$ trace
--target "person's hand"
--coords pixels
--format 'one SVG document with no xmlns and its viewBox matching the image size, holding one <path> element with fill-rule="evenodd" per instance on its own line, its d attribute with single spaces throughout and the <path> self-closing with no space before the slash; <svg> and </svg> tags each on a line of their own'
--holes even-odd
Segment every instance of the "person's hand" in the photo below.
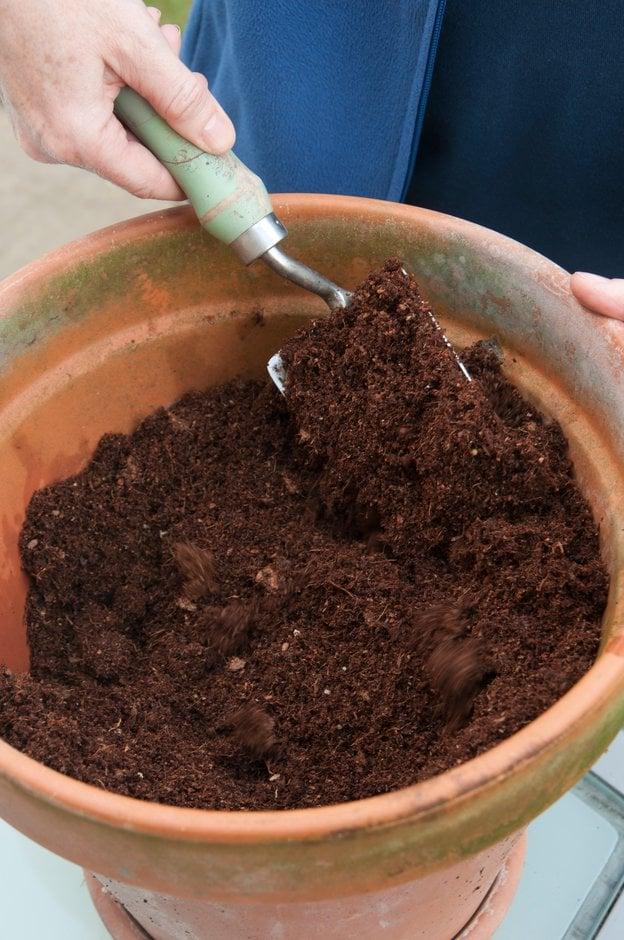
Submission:
<svg viewBox="0 0 624 940">
<path fill-rule="evenodd" d="M 571 289 L 578 301 L 589 310 L 607 317 L 624 320 L 624 279 L 610 279 L 598 275 L 582 272 L 575 272 L 571 278 Z"/>
<path fill-rule="evenodd" d="M 129 134 L 113 114 L 113 103 L 120 89 L 126 84 L 145 97 L 169 124 L 192 143 L 212 153 L 223 153 L 232 147 L 235 136 L 233 124 L 210 93 L 205 78 L 187 69 L 179 60 L 180 33 L 176 26 L 159 26 L 160 11 L 145 7 L 142 0 L 0 0 L 0 94 L 9 112 L 18 141 L 29 156 L 42 162 L 70 164 L 92 170 L 138 196 L 148 198 L 173 199 L 184 197 L 173 178 L 147 149 Z"/>
</svg>

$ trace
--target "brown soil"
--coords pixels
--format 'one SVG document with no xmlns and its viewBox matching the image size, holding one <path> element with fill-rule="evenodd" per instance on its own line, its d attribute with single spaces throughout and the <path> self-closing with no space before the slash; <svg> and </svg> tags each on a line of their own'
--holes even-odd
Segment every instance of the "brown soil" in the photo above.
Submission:
<svg viewBox="0 0 624 940">
<path fill-rule="evenodd" d="M 421 780 L 483 752 L 536 717 L 580 677 L 596 656 L 608 580 L 599 559 L 596 526 L 573 480 L 564 437 L 556 424 L 543 420 L 501 376 L 495 346 L 482 343 L 463 353 L 475 381 L 468 383 L 433 323 L 412 279 L 393 262 L 363 284 L 349 310 L 320 320 L 284 350 L 290 376 L 288 404 L 270 386 L 244 381 L 188 396 L 146 419 L 131 436 L 107 435 L 83 473 L 34 494 L 21 538 L 22 560 L 31 581 L 26 613 L 32 657 L 30 676 L 0 675 L 0 733 L 8 742 L 60 771 L 117 792 L 184 806 L 251 809 L 311 806 L 374 795 Z"/>
</svg>

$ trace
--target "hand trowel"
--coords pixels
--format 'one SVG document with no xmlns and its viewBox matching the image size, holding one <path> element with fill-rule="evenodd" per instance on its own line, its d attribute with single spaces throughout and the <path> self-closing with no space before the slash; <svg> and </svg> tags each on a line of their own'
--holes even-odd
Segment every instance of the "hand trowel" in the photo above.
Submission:
<svg viewBox="0 0 624 940">
<path fill-rule="evenodd" d="M 260 259 L 281 276 L 322 298 L 331 310 L 347 307 L 352 294 L 284 251 L 279 245 L 289 232 L 274 213 L 268 193 L 261 179 L 245 166 L 232 151 L 219 156 L 205 152 L 182 137 L 161 118 L 148 102 L 127 86 L 118 94 L 114 107 L 115 113 L 123 123 L 164 165 L 187 196 L 205 230 L 231 248 L 246 266 Z M 286 378 L 279 351 L 269 359 L 268 372 L 281 393 L 285 393 Z M 458 360 L 464 374 L 470 379 L 468 372 Z"/>
</svg>

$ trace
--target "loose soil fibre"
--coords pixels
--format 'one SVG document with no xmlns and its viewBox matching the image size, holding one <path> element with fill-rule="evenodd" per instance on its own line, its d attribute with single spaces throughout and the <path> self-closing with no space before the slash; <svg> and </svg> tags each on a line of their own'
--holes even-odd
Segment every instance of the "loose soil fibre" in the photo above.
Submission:
<svg viewBox="0 0 624 940">
<path fill-rule="evenodd" d="M 21 535 L 21 555 L 30 583 L 26 615 L 32 662 L 30 675 L 0 674 L 0 733 L 9 743 L 58 771 L 119 793 L 186 807 L 266 809 L 315 806 L 379 794 L 420 781 L 482 753 L 538 716 L 578 680 L 596 657 L 607 586 L 591 514 L 575 483 L 562 430 L 541 416 L 502 377 L 495 343 L 480 343 L 461 354 L 474 379 L 466 381 L 411 278 L 390 261 L 359 288 L 349 309 L 320 319 L 287 343 L 288 395 L 285 401 L 270 384 L 242 380 L 186 397 L 145 419 L 131 435 L 106 435 L 84 472 L 35 493 Z"/>
</svg>

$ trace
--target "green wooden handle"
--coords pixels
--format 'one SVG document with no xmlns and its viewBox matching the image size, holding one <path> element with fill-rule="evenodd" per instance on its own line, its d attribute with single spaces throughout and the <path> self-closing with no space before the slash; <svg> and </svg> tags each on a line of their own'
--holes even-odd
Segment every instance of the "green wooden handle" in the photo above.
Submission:
<svg viewBox="0 0 624 940">
<path fill-rule="evenodd" d="M 203 227 L 222 242 L 229 244 L 257 222 L 272 212 L 272 206 L 264 184 L 230 151 L 221 157 L 208 154 L 187 141 L 170 127 L 143 98 L 127 86 L 119 93 L 114 106 L 115 112 L 124 124 L 160 161 L 169 171 L 189 198 Z"/>
</svg>

